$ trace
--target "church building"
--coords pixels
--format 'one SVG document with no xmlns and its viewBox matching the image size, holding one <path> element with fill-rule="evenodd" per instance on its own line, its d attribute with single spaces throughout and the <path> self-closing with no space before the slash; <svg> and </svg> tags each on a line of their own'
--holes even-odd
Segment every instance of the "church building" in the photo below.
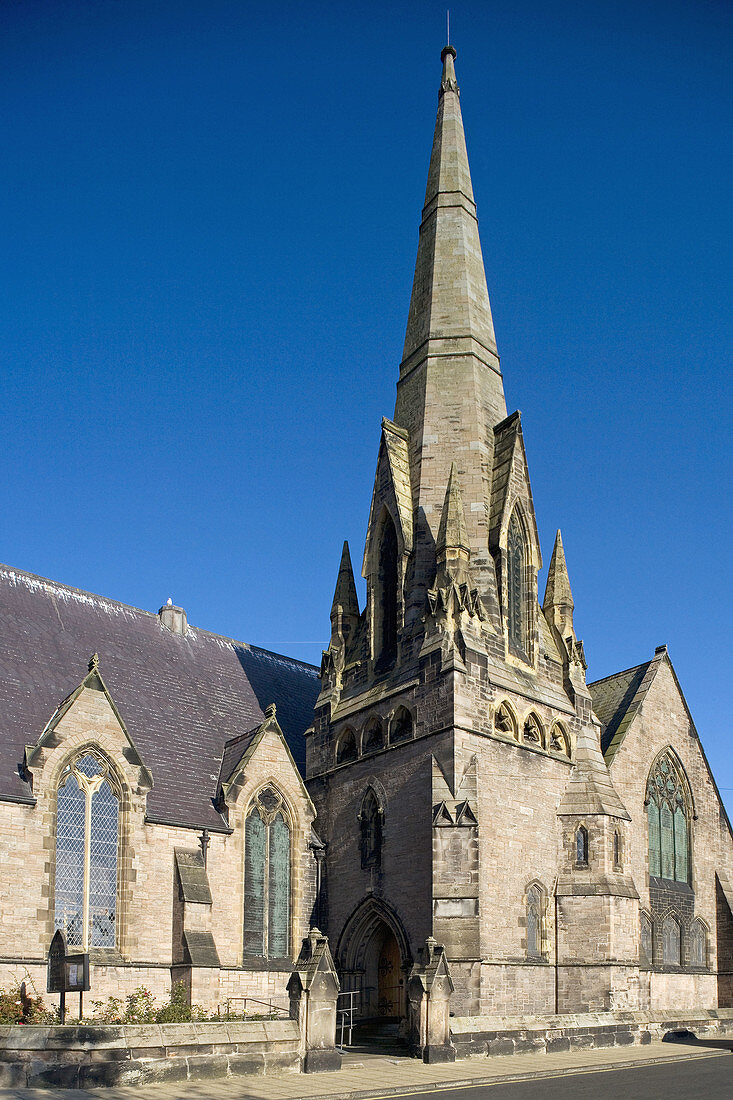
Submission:
<svg viewBox="0 0 733 1100">
<path fill-rule="evenodd" d="M 93 997 L 122 996 L 145 984 L 160 998 L 180 979 L 197 1003 L 241 1005 L 244 997 L 286 1003 L 285 984 L 303 938 L 314 925 L 327 933 L 344 991 L 354 990 L 362 1017 L 405 1017 L 407 977 L 427 936 L 444 946 L 454 988 L 451 1010 L 458 1016 L 733 1006 L 733 832 L 665 646 L 635 667 L 588 684 L 563 543 L 558 530 L 543 595 L 537 588 L 542 561 L 520 415 L 507 410 L 487 288 L 451 45 L 446 48 L 394 416 L 383 420 L 363 558 L 367 605 L 359 607 L 349 547 L 343 549 L 321 669 L 192 627 L 170 601 L 154 615 L 4 566 L 0 575 L 0 988 L 25 978 L 44 990 L 46 956 L 55 928 L 78 950 L 90 951 Z"/>
</svg>

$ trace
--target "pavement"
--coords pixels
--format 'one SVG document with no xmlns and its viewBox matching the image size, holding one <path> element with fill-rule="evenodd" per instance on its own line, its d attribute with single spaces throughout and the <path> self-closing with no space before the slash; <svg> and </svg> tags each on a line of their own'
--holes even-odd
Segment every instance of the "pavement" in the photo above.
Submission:
<svg viewBox="0 0 733 1100">
<path fill-rule="evenodd" d="M 682 1044 L 657 1042 L 641 1047 L 608 1048 L 552 1054 L 543 1053 L 502 1056 L 476 1056 L 451 1063 L 428 1065 L 408 1057 L 382 1054 L 346 1053 L 340 1072 L 304 1075 L 299 1074 L 264 1077 L 238 1077 L 86 1090 L 64 1089 L 0 1089 L 0 1100 L 141 1100 L 245 1100 L 364 1100 L 484 1085 L 494 1085 L 613 1070 L 715 1057 L 731 1058 L 730 1044 L 686 1046 Z"/>
</svg>

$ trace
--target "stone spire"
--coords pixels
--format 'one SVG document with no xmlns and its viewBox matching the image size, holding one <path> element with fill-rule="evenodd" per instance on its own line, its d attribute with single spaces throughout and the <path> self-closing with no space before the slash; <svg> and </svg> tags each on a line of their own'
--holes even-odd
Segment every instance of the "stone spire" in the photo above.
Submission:
<svg viewBox="0 0 733 1100">
<path fill-rule="evenodd" d="M 483 264 L 476 212 L 454 65 L 456 51 L 451 45 L 442 50 L 443 71 L 439 94 L 439 103 L 427 182 L 414 280 L 403 355 L 402 372 L 413 367 L 412 356 L 421 352 L 426 341 L 438 341 L 442 353 L 455 350 L 453 342 L 464 341 L 466 351 L 477 355 L 498 371 L 498 359 L 492 318 Z M 496 423 L 507 414 L 503 404 L 497 411 Z"/>
<path fill-rule="evenodd" d="M 435 544 L 443 505 L 442 495 L 453 461 L 462 484 L 473 577 L 488 609 L 497 607 L 495 569 L 487 546 L 495 427 L 507 414 L 484 269 L 454 65 L 456 50 L 448 45 L 442 51 L 443 68 L 438 107 L 396 403 L 395 422 L 408 432 L 410 475 L 416 530 L 415 567 L 405 609 L 405 627 L 418 624 L 435 571 Z"/>
<path fill-rule="evenodd" d="M 352 566 L 348 541 L 344 541 L 338 576 L 331 609 L 332 636 L 341 634 L 347 643 L 358 623 L 360 613 Z"/>
<path fill-rule="evenodd" d="M 562 636 L 569 632 L 573 633 L 573 613 L 574 605 L 564 553 L 561 531 L 558 529 L 548 573 L 546 588 L 543 604 L 543 610 L 548 621 L 555 626 Z"/>
</svg>

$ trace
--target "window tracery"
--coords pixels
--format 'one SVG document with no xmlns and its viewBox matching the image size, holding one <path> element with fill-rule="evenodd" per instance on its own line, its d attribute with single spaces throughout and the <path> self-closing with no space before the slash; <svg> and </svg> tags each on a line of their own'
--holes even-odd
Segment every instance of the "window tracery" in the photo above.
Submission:
<svg viewBox="0 0 733 1100">
<path fill-rule="evenodd" d="M 690 929 L 689 946 L 689 965 L 696 967 L 707 967 L 707 935 L 706 928 L 699 919 L 694 921 Z"/>
<path fill-rule="evenodd" d="M 285 958 L 289 950 L 291 855 L 290 830 L 282 797 L 274 787 L 265 787 L 257 796 L 250 807 L 245 825 L 244 954 L 267 958 Z"/>
<path fill-rule="evenodd" d="M 665 916 L 662 927 L 663 964 L 681 966 L 681 925 L 675 915 L 670 913 Z"/>
<path fill-rule="evenodd" d="M 356 759 L 358 754 L 355 735 L 352 729 L 348 728 L 341 733 L 338 741 L 336 755 L 336 764 L 338 765 L 352 761 Z"/>
<path fill-rule="evenodd" d="M 551 751 L 561 753 L 569 757 L 570 756 L 569 739 L 561 723 L 555 722 L 550 730 L 549 745 Z"/>
<path fill-rule="evenodd" d="M 115 948 L 116 942 L 119 829 L 120 805 L 117 785 L 106 759 L 94 752 L 87 751 L 63 769 L 57 792 L 54 927 L 63 931 L 69 946 L 80 946 L 85 952 L 90 948 Z"/>
<path fill-rule="evenodd" d="M 377 751 L 384 747 L 384 730 L 381 721 L 374 716 L 367 724 L 363 737 L 362 748 L 362 752 L 370 752 Z"/>
<path fill-rule="evenodd" d="M 646 797 L 648 826 L 649 875 L 689 884 L 690 875 L 689 858 L 689 821 L 690 813 L 683 774 L 669 752 L 664 752 L 652 768 L 647 784 Z"/>
<path fill-rule="evenodd" d="M 508 737 L 517 738 L 517 724 L 513 713 L 510 707 L 505 703 L 501 703 L 497 710 L 495 717 L 495 730 L 500 733 Z"/>
<path fill-rule="evenodd" d="M 640 960 L 643 965 L 653 966 L 653 926 L 650 916 L 643 911 L 640 916 L 640 936 L 641 956 Z"/>
<path fill-rule="evenodd" d="M 530 713 L 527 718 L 524 724 L 523 735 L 525 742 L 539 747 L 543 747 L 544 740 L 542 726 L 539 719 L 534 713 Z"/>
<path fill-rule="evenodd" d="M 406 740 L 412 737 L 413 729 L 412 717 L 409 710 L 405 706 L 400 706 L 395 713 L 390 726 L 390 743 L 396 743 Z"/>
</svg>

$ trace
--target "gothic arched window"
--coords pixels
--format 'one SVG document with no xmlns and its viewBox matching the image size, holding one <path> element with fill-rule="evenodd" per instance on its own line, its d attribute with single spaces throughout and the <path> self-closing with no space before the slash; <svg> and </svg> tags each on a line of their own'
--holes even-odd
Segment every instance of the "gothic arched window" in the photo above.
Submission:
<svg viewBox="0 0 733 1100">
<path fill-rule="evenodd" d="M 408 709 L 401 705 L 396 711 L 390 726 L 390 743 L 392 744 L 412 738 L 413 726 L 412 717 Z"/>
<path fill-rule="evenodd" d="M 686 781 L 681 768 L 668 750 L 660 756 L 653 766 L 648 780 L 646 793 L 648 824 L 649 871 L 651 876 L 688 883 L 690 878 L 689 853 L 689 826 L 690 812 Z"/>
<path fill-rule="evenodd" d="M 381 860 L 383 814 L 374 790 L 370 787 L 363 798 L 359 820 L 361 835 L 360 842 L 362 867 L 380 866 Z"/>
<path fill-rule="evenodd" d="M 681 925 L 675 915 L 668 913 L 663 922 L 662 929 L 663 963 L 669 965 L 681 966 Z"/>
<path fill-rule="evenodd" d="M 640 916 L 640 961 L 642 965 L 653 966 L 653 926 L 650 916 L 643 911 Z"/>
<path fill-rule="evenodd" d="M 587 866 L 589 859 L 589 842 L 588 831 L 585 826 L 581 825 L 577 828 L 576 837 L 576 864 L 579 866 Z"/>
<path fill-rule="evenodd" d="M 384 514 L 379 551 L 378 595 L 379 605 L 377 648 L 379 668 L 388 668 L 395 663 L 397 652 L 398 610 L 398 542 L 394 524 L 389 514 Z"/>
<path fill-rule="evenodd" d="M 55 928 L 64 931 L 68 946 L 77 946 L 86 951 L 90 948 L 114 948 L 116 944 L 118 861 L 120 802 L 118 788 L 106 761 L 95 753 L 88 751 L 64 768 L 57 792 L 54 915 Z"/>
<path fill-rule="evenodd" d="M 561 753 L 569 757 L 570 756 L 569 741 L 567 734 L 561 724 L 556 722 L 551 728 L 549 740 L 549 746 L 551 751 Z"/>
<path fill-rule="evenodd" d="M 290 831 L 282 798 L 273 787 L 265 787 L 258 795 L 249 810 L 245 826 L 244 954 L 267 958 L 285 958 L 289 950 L 291 855 Z"/>
<path fill-rule="evenodd" d="M 622 840 L 620 831 L 618 829 L 614 831 L 613 838 L 613 864 L 615 870 L 620 870 L 622 866 Z"/>
<path fill-rule="evenodd" d="M 510 519 L 507 540 L 507 617 L 509 646 L 523 656 L 526 654 L 526 622 L 524 585 L 525 581 L 525 551 L 524 538 L 521 524 L 515 510 Z"/>
<path fill-rule="evenodd" d="M 382 723 L 379 718 L 373 717 L 368 722 L 363 735 L 362 746 L 362 751 L 366 753 L 376 751 L 384 747 L 384 731 Z"/>
<path fill-rule="evenodd" d="M 337 765 L 349 762 L 355 760 L 358 754 L 355 735 L 353 730 L 349 728 L 343 731 L 340 736 L 338 741 L 336 755 L 336 761 Z"/>
<path fill-rule="evenodd" d="M 537 747 L 544 747 L 544 741 L 542 725 L 538 717 L 531 712 L 525 721 L 523 733 L 525 743 L 533 744 Z"/>
<path fill-rule="evenodd" d="M 696 967 L 707 967 L 707 935 L 706 928 L 700 920 L 695 920 L 692 925 L 690 930 L 689 945 L 689 965 Z"/>
<path fill-rule="evenodd" d="M 537 958 L 543 956 L 544 920 L 544 894 L 539 885 L 534 884 L 528 888 L 526 896 L 526 927 L 527 933 L 526 946 L 527 956 Z"/>
<path fill-rule="evenodd" d="M 497 710 L 495 717 L 495 730 L 503 735 L 517 739 L 517 724 L 513 712 L 507 703 L 501 703 Z"/>
</svg>

